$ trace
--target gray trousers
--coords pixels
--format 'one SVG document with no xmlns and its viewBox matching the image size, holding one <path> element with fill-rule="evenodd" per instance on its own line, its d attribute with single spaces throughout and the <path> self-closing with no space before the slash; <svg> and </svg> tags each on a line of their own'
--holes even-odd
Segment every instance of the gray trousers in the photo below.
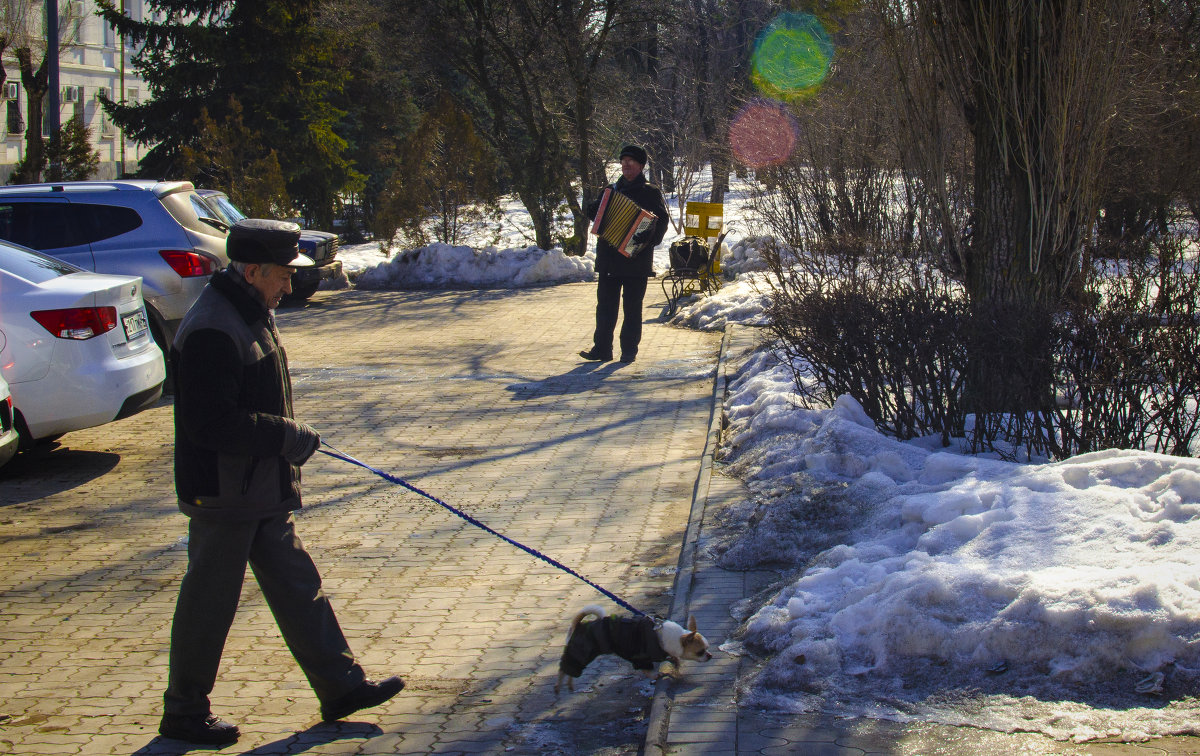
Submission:
<svg viewBox="0 0 1200 756">
<path fill-rule="evenodd" d="M 365 679 L 362 668 L 356 663 L 322 587 L 318 571 L 295 532 L 292 514 L 247 522 L 210 522 L 192 518 L 189 525 L 188 568 L 181 584 L 172 626 L 168 686 L 163 700 L 166 715 L 204 716 L 210 713 L 208 697 L 214 687 L 222 651 L 238 605 L 246 568 L 249 564 L 286 643 L 319 699 L 327 702 L 348 693 Z"/>
</svg>

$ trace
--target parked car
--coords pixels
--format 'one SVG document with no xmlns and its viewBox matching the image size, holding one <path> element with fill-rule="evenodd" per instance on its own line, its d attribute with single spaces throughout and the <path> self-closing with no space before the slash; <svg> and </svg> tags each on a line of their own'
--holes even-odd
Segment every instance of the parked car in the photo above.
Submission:
<svg viewBox="0 0 1200 756">
<path fill-rule="evenodd" d="M 141 278 L 92 273 L 58 259 L 6 242 L 0 242 L 0 373 L 11 391 L 14 424 L 25 445 L 129 416 L 153 405 L 161 395 L 165 376 L 164 356 L 151 337 Z"/>
<path fill-rule="evenodd" d="M 298 269 L 292 279 L 292 292 L 289 298 L 296 300 L 308 299 L 319 287 L 320 281 L 340 276 L 343 264 L 336 257 L 339 246 L 339 238 L 336 234 L 320 231 L 302 230 L 299 245 L 304 254 L 314 260 L 315 266 Z M 238 221 L 247 217 L 240 209 L 236 207 L 225 193 L 209 189 L 201 189 L 196 191 L 206 200 L 213 210 L 227 226 L 231 226 Z"/>
<path fill-rule="evenodd" d="M 46 183 L 0 187 L 0 239 L 38 250 L 89 271 L 141 277 L 150 332 L 165 354 L 181 320 L 213 273 L 226 265 L 225 228 L 191 183 L 139 180 Z"/>
<path fill-rule="evenodd" d="M 7 463 L 16 453 L 20 440 L 19 434 L 16 430 L 14 421 L 13 406 L 10 390 L 5 380 L 0 376 L 0 467 Z"/>
</svg>

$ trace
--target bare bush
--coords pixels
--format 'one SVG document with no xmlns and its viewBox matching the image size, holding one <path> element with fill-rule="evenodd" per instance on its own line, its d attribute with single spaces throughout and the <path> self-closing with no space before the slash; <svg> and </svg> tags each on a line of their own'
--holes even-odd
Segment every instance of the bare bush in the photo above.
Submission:
<svg viewBox="0 0 1200 756">
<path fill-rule="evenodd" d="M 1200 332 L 1200 269 L 1182 254 L 1188 240 L 1176 235 L 1157 238 L 1152 255 L 1091 270 L 1084 297 L 1061 315 L 1055 343 L 1058 403 L 1054 418 L 1055 435 L 1049 437 L 1051 453 L 1057 458 L 1108 448 L 1133 448 L 1184 456 L 1191 454 L 1200 428 Z"/>
<path fill-rule="evenodd" d="M 1200 268 L 1182 252 L 1196 241 L 1175 235 L 1157 240 L 1152 254 L 1089 267 L 1071 303 L 1055 312 L 999 311 L 968 304 L 960 285 L 936 267 L 882 253 L 855 257 L 824 250 L 800 254 L 785 246 L 766 251 L 772 300 L 769 329 L 794 372 L 799 395 L 808 406 L 827 406 L 844 393 L 856 398 L 881 431 L 903 439 L 937 434 L 946 445 L 952 437 L 965 437 L 975 451 L 991 451 L 1009 458 L 1062 458 L 1107 448 L 1139 449 L 1177 455 L 1191 455 L 1200 434 L 1200 298 Z M 966 383 L 969 355 L 994 368 Z M 1045 393 L 1029 395 L 1022 386 L 1046 385 Z M 1017 336 L 1040 332 L 1038 344 Z"/>
<path fill-rule="evenodd" d="M 828 405 L 839 395 L 848 394 L 857 400 L 882 431 L 903 438 L 939 434 L 944 444 L 963 433 L 962 384 L 966 354 L 958 335 L 966 309 L 958 286 L 938 270 L 915 262 L 898 263 L 888 255 L 847 256 L 839 251 L 798 255 L 790 248 L 776 248 L 766 251 L 771 291 L 770 330 L 794 370 L 799 394 L 812 406 Z"/>
</svg>

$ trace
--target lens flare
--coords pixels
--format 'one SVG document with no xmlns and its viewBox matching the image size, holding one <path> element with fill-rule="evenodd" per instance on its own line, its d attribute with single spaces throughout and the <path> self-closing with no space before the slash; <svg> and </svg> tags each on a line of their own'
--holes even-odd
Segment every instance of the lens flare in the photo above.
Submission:
<svg viewBox="0 0 1200 756">
<path fill-rule="evenodd" d="M 779 164 L 787 160 L 794 150 L 798 136 L 798 130 L 794 119 L 785 106 L 777 102 L 755 101 L 743 108 L 732 120 L 729 132 L 729 140 L 734 157 L 741 163 L 755 169 Z"/>
<path fill-rule="evenodd" d="M 834 50 L 832 42 L 820 21 L 809 13 L 785 12 L 772 21 L 758 36 L 752 56 L 752 80 L 761 91 L 770 96 L 782 99 L 791 99 L 811 94 L 821 85 L 828 73 Z"/>
</svg>

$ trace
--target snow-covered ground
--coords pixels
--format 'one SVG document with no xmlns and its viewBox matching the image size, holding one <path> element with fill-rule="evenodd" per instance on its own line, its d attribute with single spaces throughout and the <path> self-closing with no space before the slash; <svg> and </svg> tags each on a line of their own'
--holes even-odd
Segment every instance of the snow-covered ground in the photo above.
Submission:
<svg viewBox="0 0 1200 756">
<path fill-rule="evenodd" d="M 783 577 L 772 593 L 729 610 L 746 623 L 722 650 L 759 657 L 763 665 L 742 691 L 747 705 L 794 711 L 823 710 L 899 720 L 926 720 L 1006 730 L 1040 731 L 1058 738 L 1082 740 L 1108 736 L 1132 739 L 1192 731 L 1200 725 L 1200 703 L 1192 696 L 1200 674 L 1200 461 L 1138 452 L 1104 451 L 1052 464 L 1018 464 L 942 448 L 927 440 L 900 442 L 881 435 L 851 397 L 841 397 L 831 409 L 798 409 L 790 370 L 762 351 L 741 367 L 724 408 L 730 420 L 721 452 L 726 470 L 748 482 L 753 498 L 720 514 L 711 548 L 728 567 L 770 566 Z M 513 232 L 511 249 L 432 246 L 384 256 L 376 243 L 343 248 L 339 256 L 356 285 L 377 287 L 519 286 L 593 279 L 594 257 L 575 258 L 530 247 L 526 234 Z M 741 274 L 716 294 L 685 305 L 672 321 L 679 326 L 718 329 L 728 323 L 761 324 L 765 298 L 755 260 L 760 241 L 744 206 L 746 191 L 727 197 L 728 269 Z M 656 270 L 667 269 L 666 248 L 680 234 L 672 232 L 656 252 Z M 520 209 L 510 205 L 504 228 L 519 228 Z"/>
<path fill-rule="evenodd" d="M 733 608 L 746 622 L 738 636 L 721 647 L 729 653 L 751 653 L 765 662 L 744 692 L 747 705 L 796 711 L 821 710 L 907 721 L 926 720 L 1081 740 L 1109 736 L 1131 739 L 1194 731 L 1200 719 L 1194 688 L 1200 680 L 1200 461 L 1125 450 L 1097 452 L 1052 464 L 1019 464 L 942 449 L 932 441 L 900 442 L 880 435 L 855 400 L 843 395 L 831 409 L 811 411 L 796 408 L 791 371 L 764 352 L 751 359 L 734 382 L 725 408 L 731 421 L 722 450 L 730 472 L 748 482 L 754 498 L 721 515 L 722 542 L 713 547 L 727 567 L 778 566 L 787 577 L 764 601 Z"/>
</svg>

